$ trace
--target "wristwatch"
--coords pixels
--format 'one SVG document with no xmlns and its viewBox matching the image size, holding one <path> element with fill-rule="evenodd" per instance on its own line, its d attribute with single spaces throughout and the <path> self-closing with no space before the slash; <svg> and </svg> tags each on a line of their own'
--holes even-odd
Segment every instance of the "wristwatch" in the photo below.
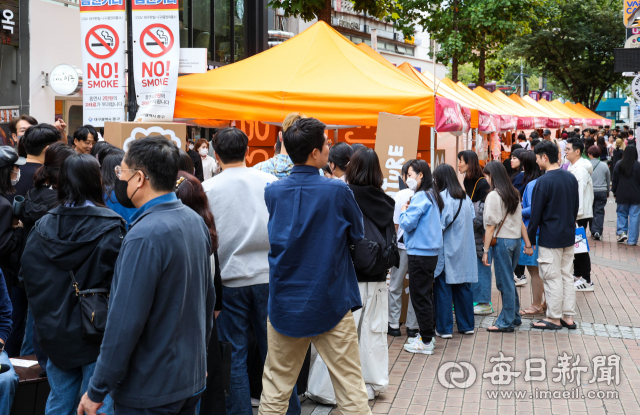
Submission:
<svg viewBox="0 0 640 415">
<path fill-rule="evenodd" d="M 488 253 L 490 251 L 488 249 L 483 246 L 483 251 L 484 253 Z"/>
</svg>

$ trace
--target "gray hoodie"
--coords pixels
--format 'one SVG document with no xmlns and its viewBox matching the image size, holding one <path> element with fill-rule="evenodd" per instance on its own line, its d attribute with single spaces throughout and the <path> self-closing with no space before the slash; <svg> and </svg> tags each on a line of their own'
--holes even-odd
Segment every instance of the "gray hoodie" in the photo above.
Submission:
<svg viewBox="0 0 640 415">
<path fill-rule="evenodd" d="M 591 175 L 593 182 L 593 192 L 609 192 L 611 179 L 610 175 L 610 171 L 606 163 L 601 161 L 598 159 L 591 159 L 590 161 L 593 167 L 593 171 Z"/>
</svg>

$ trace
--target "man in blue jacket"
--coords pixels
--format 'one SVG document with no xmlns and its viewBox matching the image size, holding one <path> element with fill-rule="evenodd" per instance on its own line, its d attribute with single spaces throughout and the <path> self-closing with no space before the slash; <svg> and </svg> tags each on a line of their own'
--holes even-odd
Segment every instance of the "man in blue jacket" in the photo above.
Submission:
<svg viewBox="0 0 640 415">
<path fill-rule="evenodd" d="M 315 118 L 297 120 L 284 134 L 284 143 L 295 166 L 290 176 L 266 186 L 265 199 L 270 216 L 268 226 L 270 245 L 269 261 L 270 269 L 269 290 L 268 351 L 264 370 L 260 414 L 285 414 L 290 396 L 304 360 L 309 345 L 312 341 L 331 373 L 338 406 L 343 415 L 362 415 L 371 413 L 361 370 L 356 327 L 352 312 L 362 307 L 356 276 L 348 246 L 365 238 L 362 214 L 350 189 L 344 182 L 319 176 L 319 169 L 328 164 L 329 144 L 324 133 L 325 125 Z"/>
<path fill-rule="evenodd" d="M 123 206 L 139 208 L 132 217 L 129 231 L 124 239 L 114 274 L 108 319 L 100 354 L 86 394 L 82 398 L 77 412 L 94 415 L 107 394 L 112 394 L 116 414 L 196 414 L 196 406 L 206 383 L 206 351 L 214 319 L 215 294 L 210 262 L 211 242 L 209 231 L 203 220 L 197 213 L 177 199 L 174 190 L 178 171 L 179 149 L 171 142 L 160 135 L 134 141 L 116 173 L 119 179 L 115 187 L 116 197 Z"/>
<path fill-rule="evenodd" d="M 0 414 L 9 414 L 17 387 L 19 379 L 11 364 L 6 351 L 4 351 L 4 346 L 11 331 L 12 321 L 12 305 L 7 291 L 4 277 L 0 270 Z M 2 373 L 7 366 L 9 371 Z"/>
</svg>

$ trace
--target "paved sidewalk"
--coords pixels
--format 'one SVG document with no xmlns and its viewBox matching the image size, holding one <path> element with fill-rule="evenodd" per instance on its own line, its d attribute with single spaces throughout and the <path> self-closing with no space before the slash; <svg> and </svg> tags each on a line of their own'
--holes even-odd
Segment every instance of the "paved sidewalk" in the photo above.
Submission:
<svg viewBox="0 0 640 415">
<path fill-rule="evenodd" d="M 476 317 L 476 335 L 454 334 L 453 339 L 445 340 L 437 338 L 435 355 L 414 355 L 402 350 L 407 337 L 389 337 L 390 383 L 388 390 L 371 403 L 373 414 L 405 415 L 442 414 L 599 414 L 616 413 L 639 414 L 640 378 L 640 273 L 640 248 L 617 244 L 615 232 L 615 205 L 611 199 L 606 210 L 604 241 L 589 240 L 593 265 L 592 278 L 595 284 L 595 293 L 577 293 L 578 330 L 571 332 L 565 329 L 556 333 L 529 329 L 530 319 L 523 319 L 523 325 L 513 334 L 488 333 L 485 328 L 491 325 L 501 308 L 499 292 L 493 287 L 492 297 L 495 313 L 487 317 Z M 547 370 L 535 371 L 542 364 L 530 361 L 530 376 L 545 374 L 542 380 L 524 380 L 527 373 L 527 359 L 544 358 Z M 518 288 L 522 305 L 526 307 L 531 303 L 530 284 Z M 465 389 L 464 381 L 470 377 L 465 362 L 469 362 L 476 373 L 476 380 Z M 326 414 L 330 407 L 318 405 L 312 412 L 317 415 Z M 499 363 L 500 351 L 507 360 Z M 520 372 L 517 377 L 509 376 L 510 372 Z M 335 407 L 331 413 L 337 415 L 341 412 Z M 611 378 L 609 384 L 605 381 L 609 373 Z"/>
</svg>

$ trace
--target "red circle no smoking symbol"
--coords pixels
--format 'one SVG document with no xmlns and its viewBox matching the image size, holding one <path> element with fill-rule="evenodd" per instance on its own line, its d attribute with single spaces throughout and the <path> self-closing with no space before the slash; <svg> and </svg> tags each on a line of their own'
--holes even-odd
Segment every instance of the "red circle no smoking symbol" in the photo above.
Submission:
<svg viewBox="0 0 640 415">
<path fill-rule="evenodd" d="M 111 27 L 107 25 L 98 25 L 89 30 L 85 39 L 85 46 L 90 55 L 98 59 L 105 59 L 111 57 L 117 50 L 119 46 L 119 38 L 117 32 Z"/>
<path fill-rule="evenodd" d="M 143 51 L 149 56 L 153 58 L 159 57 L 167 53 L 172 48 L 174 41 L 174 37 L 172 32 L 166 25 L 160 24 L 152 24 L 143 30 L 140 37 L 140 45 Z"/>
</svg>

